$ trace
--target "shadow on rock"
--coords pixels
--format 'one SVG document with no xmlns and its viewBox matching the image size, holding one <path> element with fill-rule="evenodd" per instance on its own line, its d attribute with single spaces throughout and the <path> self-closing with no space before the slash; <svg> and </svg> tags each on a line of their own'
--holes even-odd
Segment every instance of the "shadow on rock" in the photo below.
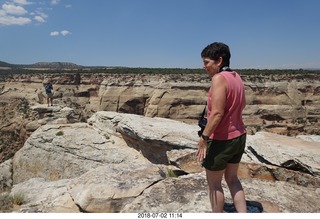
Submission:
<svg viewBox="0 0 320 219">
<path fill-rule="evenodd" d="M 262 213 L 263 211 L 263 207 L 261 203 L 256 201 L 248 201 L 246 202 L 247 206 L 247 212 L 250 213 Z M 224 206 L 224 212 L 231 213 L 237 213 L 237 212 L 233 203 L 225 203 Z"/>
</svg>

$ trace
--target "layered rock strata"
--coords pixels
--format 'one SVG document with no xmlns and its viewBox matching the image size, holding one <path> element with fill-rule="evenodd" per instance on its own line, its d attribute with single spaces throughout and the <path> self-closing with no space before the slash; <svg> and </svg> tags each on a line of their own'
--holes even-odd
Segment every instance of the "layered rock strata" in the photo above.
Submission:
<svg viewBox="0 0 320 219">
<path fill-rule="evenodd" d="M 151 118 L 137 115 L 112 112 L 97 112 L 86 123 L 56 124 L 52 123 L 41 126 L 28 139 L 22 149 L 17 152 L 11 161 L 0 167 L 4 172 L 11 164 L 13 182 L 5 182 L 14 185 L 10 195 L 19 194 L 24 197 L 24 202 L 17 211 L 22 212 L 204 212 L 210 212 L 210 208 L 204 171 L 195 161 L 195 155 L 198 137 L 194 134 L 198 131 L 197 125 L 192 125 L 182 122 L 164 118 Z M 249 136 L 239 172 L 246 194 L 249 212 L 319 212 L 318 198 L 320 194 L 320 159 L 319 142 L 311 140 L 306 141 L 299 138 L 283 136 L 265 132 L 261 132 Z M 226 193 L 226 199 L 225 212 L 234 212 L 230 195 Z M 223 181 L 223 187 L 227 192 L 227 186 Z M 42 192 L 38 193 L 40 187 Z"/>
</svg>

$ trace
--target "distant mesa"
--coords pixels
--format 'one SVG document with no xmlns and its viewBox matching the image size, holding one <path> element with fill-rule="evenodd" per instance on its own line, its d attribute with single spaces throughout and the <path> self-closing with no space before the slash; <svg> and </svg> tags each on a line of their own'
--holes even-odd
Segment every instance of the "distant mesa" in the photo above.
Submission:
<svg viewBox="0 0 320 219">
<path fill-rule="evenodd" d="M 8 67 L 9 67 L 9 68 L 13 66 L 14 65 L 1 61 L 0 62 L 0 67 L 5 67 L 3 68 Z"/>
<path fill-rule="evenodd" d="M 0 62 L 0 72 L 21 73 L 19 74 L 24 73 L 29 70 L 36 70 L 44 71 L 49 70 L 47 71 L 56 70 L 67 70 L 65 71 L 72 70 L 83 70 L 104 69 L 127 68 L 129 67 L 119 66 L 84 66 L 69 62 L 39 62 L 32 64 L 13 64 L 1 61 Z"/>
<path fill-rule="evenodd" d="M 85 67 L 83 66 L 68 62 L 39 62 L 32 64 L 11 64 L 6 62 L 0 61 L 0 69 L 80 69 Z"/>
<path fill-rule="evenodd" d="M 77 69 L 82 68 L 84 67 L 73 63 L 67 62 L 37 62 L 37 63 L 30 65 L 26 66 L 28 67 L 35 68 L 42 68 L 59 69 Z"/>
</svg>

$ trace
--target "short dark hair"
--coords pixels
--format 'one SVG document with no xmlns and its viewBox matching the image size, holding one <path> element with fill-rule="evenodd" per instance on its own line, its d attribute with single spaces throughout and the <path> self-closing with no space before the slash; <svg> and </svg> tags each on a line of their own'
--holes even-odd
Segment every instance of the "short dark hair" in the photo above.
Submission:
<svg viewBox="0 0 320 219">
<path fill-rule="evenodd" d="M 230 65 L 230 61 L 231 55 L 230 51 L 229 46 L 221 42 L 215 42 L 211 44 L 210 44 L 204 48 L 202 52 L 201 53 L 201 57 L 204 58 L 209 58 L 216 61 L 220 58 L 218 57 L 222 57 L 223 61 L 222 62 L 222 66 L 220 67 L 228 66 Z"/>
</svg>

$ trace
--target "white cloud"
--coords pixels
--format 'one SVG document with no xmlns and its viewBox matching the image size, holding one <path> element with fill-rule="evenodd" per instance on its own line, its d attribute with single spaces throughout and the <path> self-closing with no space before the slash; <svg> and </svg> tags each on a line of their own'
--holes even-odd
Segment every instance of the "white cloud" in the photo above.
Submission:
<svg viewBox="0 0 320 219">
<path fill-rule="evenodd" d="M 7 14 L 18 15 L 23 15 L 29 12 L 26 10 L 21 6 L 17 6 L 10 4 L 4 4 L 3 3 L 2 8 Z"/>
<path fill-rule="evenodd" d="M 13 0 L 14 3 L 22 5 L 26 5 L 33 4 L 33 3 L 27 1 L 29 0 Z"/>
<path fill-rule="evenodd" d="M 29 12 L 26 10 L 21 6 L 17 6 L 13 4 L 6 3 L 2 5 L 2 9 L 0 9 L 0 25 L 8 25 L 6 26 L 15 25 L 23 25 L 31 23 L 32 21 L 31 19 L 27 17 L 23 17 L 23 15 L 27 14 Z"/>
<path fill-rule="evenodd" d="M 53 5 L 57 5 L 60 1 L 61 0 L 51 0 L 51 4 Z"/>
<path fill-rule="evenodd" d="M 64 30 L 60 32 L 61 34 L 61 35 L 65 36 L 71 34 L 71 32 L 67 30 Z"/>
<path fill-rule="evenodd" d="M 54 31 L 50 33 L 50 36 L 58 36 L 59 34 L 59 32 L 58 31 Z"/>
<path fill-rule="evenodd" d="M 48 15 L 42 12 L 38 11 L 34 12 L 36 13 L 32 12 L 34 13 L 30 13 L 33 17 L 34 15 L 33 19 L 39 23 L 43 23 L 46 22 L 46 18 L 48 18 Z"/>
<path fill-rule="evenodd" d="M 30 23 L 31 23 L 31 19 L 30 18 L 22 17 L 17 17 L 11 16 L 5 15 L 7 16 L 0 16 L 0 25 L 8 25 L 6 26 L 13 25 L 24 25 Z"/>
<path fill-rule="evenodd" d="M 62 36 L 66 36 L 71 34 L 71 32 L 67 30 L 65 30 L 58 32 L 59 31 L 54 31 L 49 34 L 52 36 L 59 36 L 61 33 Z"/>
<path fill-rule="evenodd" d="M 0 17 L 3 17 L 7 15 L 5 11 L 4 10 L 0 10 Z"/>
<path fill-rule="evenodd" d="M 34 17 L 34 21 L 35 20 L 40 23 L 44 23 L 45 21 L 46 20 L 42 17 L 38 15 Z"/>
<path fill-rule="evenodd" d="M 38 11 L 36 13 L 40 16 L 44 18 L 48 18 L 48 15 L 42 12 Z"/>
<path fill-rule="evenodd" d="M 34 0 L 5 0 L 0 3 L 0 26 L 4 25 L 8 26 L 13 25 L 25 25 L 31 23 L 39 24 L 40 23 L 45 23 L 48 17 L 48 16 L 45 12 L 53 9 L 48 7 L 40 8 L 33 8 L 29 5 L 46 5 L 50 4 L 55 5 L 60 3 L 60 0 L 55 0 L 34 2 Z M 60 33 L 59 31 L 59 35 L 61 34 L 64 36 L 70 34 L 70 32 L 66 32 Z M 26 10 L 29 9 L 30 11 Z"/>
</svg>

